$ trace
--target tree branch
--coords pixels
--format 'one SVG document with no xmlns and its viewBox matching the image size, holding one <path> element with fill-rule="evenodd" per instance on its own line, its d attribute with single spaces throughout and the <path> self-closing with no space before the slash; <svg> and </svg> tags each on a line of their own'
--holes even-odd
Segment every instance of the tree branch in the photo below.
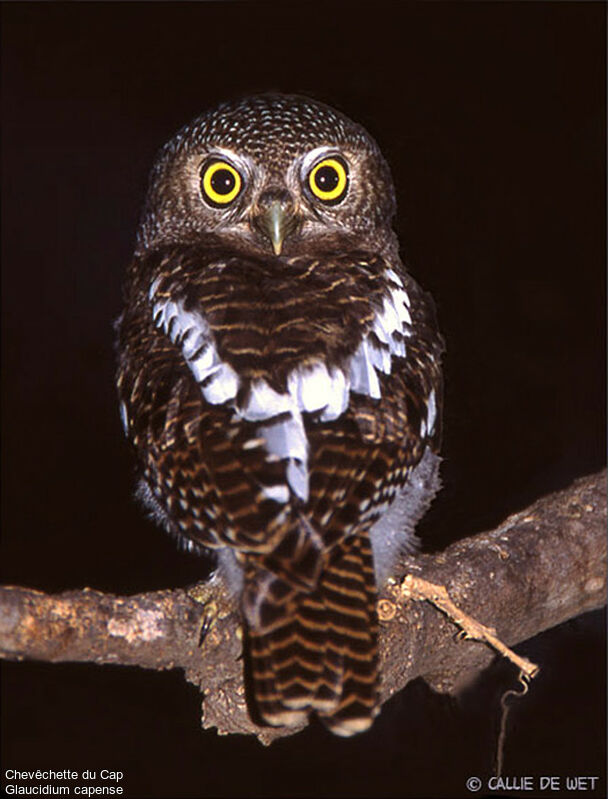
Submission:
<svg viewBox="0 0 608 799">
<path fill-rule="evenodd" d="M 257 727 L 248 717 L 243 679 L 242 631 L 236 602 L 218 579 L 187 588 L 120 597 L 88 589 L 51 595 L 19 587 L 0 587 L 0 656 L 11 660 L 32 659 L 54 662 L 72 661 L 134 665 L 157 670 L 179 668 L 205 694 L 203 727 L 217 726 L 219 733 L 254 733 L 264 744 L 295 730 Z M 444 587 L 458 608 L 493 629 L 502 642 L 513 645 L 580 614 L 605 604 L 606 561 L 606 471 L 580 479 L 565 490 L 543 497 L 525 510 L 511 516 L 496 529 L 457 542 L 439 554 L 421 554 L 405 559 L 402 572 Z M 456 691 L 488 664 L 494 655 L 487 646 L 456 637 L 454 625 L 427 602 L 412 601 L 412 579 L 389 583 L 379 599 L 382 702 L 420 675 L 439 692 Z"/>
</svg>

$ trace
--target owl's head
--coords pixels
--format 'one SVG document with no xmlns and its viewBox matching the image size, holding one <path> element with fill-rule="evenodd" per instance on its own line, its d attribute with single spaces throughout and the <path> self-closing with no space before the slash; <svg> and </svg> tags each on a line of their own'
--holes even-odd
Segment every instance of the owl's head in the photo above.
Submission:
<svg viewBox="0 0 608 799">
<path fill-rule="evenodd" d="M 218 106 L 183 128 L 162 150 L 153 169 L 138 239 L 138 254 L 166 244 L 191 243 L 210 235 L 220 238 L 224 244 L 259 254 L 290 255 L 328 248 L 347 241 L 350 247 L 380 251 L 395 245 L 391 222 L 395 209 L 394 191 L 389 169 L 374 140 L 362 128 L 338 112 L 318 102 L 300 96 L 268 94 Z"/>
</svg>

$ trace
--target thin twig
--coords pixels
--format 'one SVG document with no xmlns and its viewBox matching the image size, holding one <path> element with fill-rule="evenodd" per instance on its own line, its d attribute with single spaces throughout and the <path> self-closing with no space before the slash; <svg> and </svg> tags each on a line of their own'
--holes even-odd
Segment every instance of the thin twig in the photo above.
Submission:
<svg viewBox="0 0 608 799">
<path fill-rule="evenodd" d="M 442 612 L 456 625 L 461 628 L 460 638 L 464 640 L 469 639 L 485 642 L 503 656 L 511 661 L 518 667 L 523 678 L 531 681 L 538 673 L 541 668 L 524 657 L 517 655 L 498 638 L 495 629 L 485 626 L 471 616 L 467 614 L 455 605 L 444 586 L 434 584 L 408 573 L 401 583 L 401 593 L 403 598 L 430 602 Z"/>
</svg>

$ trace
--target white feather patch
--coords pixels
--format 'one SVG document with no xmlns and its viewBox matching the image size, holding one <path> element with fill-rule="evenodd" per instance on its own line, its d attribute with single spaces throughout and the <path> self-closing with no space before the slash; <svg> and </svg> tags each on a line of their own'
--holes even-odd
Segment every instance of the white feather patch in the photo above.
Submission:
<svg viewBox="0 0 608 799">
<path fill-rule="evenodd" d="M 267 450 L 281 459 L 291 458 L 306 462 L 307 458 L 307 439 L 300 413 L 292 414 L 291 412 L 287 418 L 268 424 L 261 424 L 257 431 L 265 439 Z"/>
<path fill-rule="evenodd" d="M 389 268 L 390 269 L 386 269 L 385 274 L 387 278 L 400 287 L 403 288 L 403 282 L 400 276 L 393 270 Z M 410 303 L 409 298 L 406 293 L 407 301 L 408 306 Z"/>
<path fill-rule="evenodd" d="M 368 341 L 368 349 L 371 359 L 372 365 L 377 369 L 388 375 L 391 371 L 391 357 L 390 352 L 387 347 L 379 346 L 374 341 Z"/>
<path fill-rule="evenodd" d="M 383 299 L 382 310 L 377 313 L 373 321 L 371 329 L 376 339 L 369 336 L 362 341 L 349 363 L 348 372 L 351 390 L 356 393 L 364 394 L 374 399 L 379 399 L 381 395 L 381 388 L 377 374 L 377 370 L 389 376 L 392 369 L 392 356 L 405 358 L 407 354 L 404 339 L 412 335 L 412 320 L 409 308 L 411 304 L 409 296 L 403 287 L 403 283 L 399 275 L 389 268 L 384 274 L 394 285 L 388 296 Z"/>
<path fill-rule="evenodd" d="M 400 289 L 391 290 L 390 298 L 384 298 L 382 311 L 376 315 L 372 328 L 378 339 L 389 347 L 390 353 L 399 357 L 406 357 L 406 349 L 403 338 L 411 336 L 412 332 L 411 327 L 412 322 L 410 313 L 407 307 L 409 300 L 404 290 Z"/>
<path fill-rule="evenodd" d="M 372 362 L 372 347 L 368 336 L 361 343 L 350 361 L 350 372 L 349 377 L 352 391 L 369 396 L 374 399 L 380 399 L 381 395 L 380 386 L 376 371 Z"/>
<path fill-rule="evenodd" d="M 292 411 L 294 407 L 294 403 L 292 398 L 289 394 L 276 392 L 265 380 L 256 380 L 252 382 L 249 398 L 245 406 L 240 409 L 240 414 L 245 420 L 254 422 L 268 419 L 273 416 Z"/>
<path fill-rule="evenodd" d="M 315 365 L 293 370 L 288 377 L 288 390 L 301 411 L 308 412 L 322 411 L 321 416 L 321 421 L 328 421 L 338 418 L 344 411 L 348 405 L 348 401 L 350 385 L 342 370 L 336 369 L 329 371 L 325 364 L 319 362 Z"/>
<path fill-rule="evenodd" d="M 227 402 L 235 400 L 239 387 L 239 380 L 237 375 L 231 367 L 225 363 L 221 363 L 220 367 L 214 374 L 210 382 L 202 387 L 202 392 L 206 400 L 211 404 L 223 404 Z"/>
<path fill-rule="evenodd" d="M 250 394 L 247 404 L 236 412 L 247 421 L 261 422 L 268 421 L 258 427 L 257 434 L 264 438 L 268 455 L 283 459 L 289 459 L 287 470 L 287 480 L 291 490 L 305 502 L 308 500 L 309 487 L 308 482 L 308 443 L 300 410 L 296 399 L 292 393 L 277 393 L 264 379 L 252 382 Z M 286 416 L 273 422 L 273 417 Z"/>
<path fill-rule="evenodd" d="M 406 307 L 409 302 L 408 294 L 402 289 L 397 289 L 391 292 L 394 306 L 401 322 L 411 326 L 412 321 L 410 314 L 407 307 Z"/>
<path fill-rule="evenodd" d="M 301 498 L 303 502 L 307 502 L 309 495 L 309 477 L 307 461 L 295 460 L 293 459 L 289 461 L 287 469 L 287 479 L 290 486 L 294 493 Z"/>
<path fill-rule="evenodd" d="M 383 303 L 383 309 L 382 313 L 379 317 L 390 336 L 396 331 L 400 330 L 402 326 L 394 304 L 391 298 L 384 298 Z"/>
<path fill-rule="evenodd" d="M 311 368 L 305 370 L 297 369 L 291 372 L 288 379 L 288 391 L 298 404 L 299 409 L 308 412 L 315 412 L 326 406 L 329 393 L 331 389 L 331 378 L 324 363 L 317 363 Z"/>
<path fill-rule="evenodd" d="M 239 388 L 238 377 L 230 365 L 220 359 L 212 339 L 208 324 L 202 315 L 197 312 L 186 310 L 181 302 L 163 298 L 154 303 L 153 316 L 156 325 L 176 344 L 181 343 L 182 352 L 197 382 L 202 383 L 201 390 L 206 400 L 211 404 L 222 404 L 235 399 Z M 153 294 L 159 282 L 154 281 L 149 294 Z"/>
<path fill-rule="evenodd" d="M 401 337 L 395 336 L 391 339 L 391 344 L 390 348 L 392 353 L 399 357 L 405 358 L 407 353 L 404 341 Z"/>
<path fill-rule="evenodd" d="M 122 400 L 119 407 L 121 421 L 125 435 L 128 435 L 128 418 L 127 409 L 125 404 Z"/>
<path fill-rule="evenodd" d="M 429 434 L 433 433 L 435 425 L 437 412 L 435 390 L 433 389 L 430 393 L 427 402 L 427 426 Z"/>
<path fill-rule="evenodd" d="M 162 278 L 159 276 L 152 282 L 150 286 L 148 295 L 150 300 L 152 300 L 153 299 L 157 289 L 160 284 Z"/>
<path fill-rule="evenodd" d="M 321 421 L 332 421 L 338 418 L 346 409 L 348 405 L 350 389 L 350 381 L 342 370 L 337 369 L 331 373 L 331 387 L 327 397 L 328 401 L 321 415 Z"/>
<path fill-rule="evenodd" d="M 197 382 L 200 383 L 205 380 L 219 370 L 221 366 L 221 362 L 216 351 L 214 346 L 210 343 L 206 343 L 202 353 L 195 359 L 188 359 L 190 368 Z"/>
<path fill-rule="evenodd" d="M 201 330 L 191 327 L 186 332 L 182 340 L 182 351 L 186 360 L 191 360 L 196 353 L 200 351 L 203 346 L 205 346 L 205 338 Z"/>
<path fill-rule="evenodd" d="M 385 327 L 383 319 L 381 315 L 377 315 L 374 320 L 373 325 L 373 331 L 381 342 L 385 344 L 390 344 L 392 336 L 390 331 Z"/>
<path fill-rule="evenodd" d="M 281 504 L 286 504 L 289 500 L 289 489 L 283 484 L 280 484 L 272 486 L 264 487 L 261 494 L 266 498 Z"/>
</svg>

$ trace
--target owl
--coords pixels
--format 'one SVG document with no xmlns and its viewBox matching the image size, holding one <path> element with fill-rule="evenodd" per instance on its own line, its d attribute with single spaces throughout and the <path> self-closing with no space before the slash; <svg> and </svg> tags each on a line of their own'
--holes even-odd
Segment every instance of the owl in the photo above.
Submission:
<svg viewBox="0 0 608 799">
<path fill-rule="evenodd" d="M 431 298 L 411 278 L 401 262 L 391 222 L 396 208 L 390 171 L 374 141 L 363 128 L 324 104 L 298 96 L 265 94 L 218 106 L 181 129 L 162 149 L 153 168 L 125 288 L 125 308 L 118 322 L 118 391 L 123 426 L 134 451 L 139 477 L 138 494 L 157 522 L 192 551 L 215 551 L 218 571 L 238 601 L 246 634 L 246 660 L 251 690 L 250 712 L 254 721 L 277 726 L 298 726 L 313 712 L 334 734 L 349 736 L 369 728 L 379 708 L 377 592 L 415 538 L 414 528 L 438 489 L 442 343 Z"/>
</svg>

